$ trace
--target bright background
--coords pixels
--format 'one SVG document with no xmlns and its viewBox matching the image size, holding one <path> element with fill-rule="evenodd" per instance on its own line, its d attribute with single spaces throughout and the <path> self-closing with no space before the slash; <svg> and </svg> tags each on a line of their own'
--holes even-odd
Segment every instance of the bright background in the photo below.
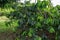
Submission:
<svg viewBox="0 0 60 40">
<path fill-rule="evenodd" d="M 60 5 L 60 0 L 51 0 L 51 1 L 53 5 L 53 6 Z"/>
<path fill-rule="evenodd" d="M 51 1 L 53 5 L 53 6 L 60 5 L 60 0 L 51 0 Z M 31 0 L 31 3 L 34 3 L 35 1 L 36 0 Z M 20 2 L 24 3 L 25 0 L 21 0 Z M 26 0 L 28 1 L 30 0 Z M 41 0 L 41 1 L 42 1 L 43 0 Z"/>
</svg>

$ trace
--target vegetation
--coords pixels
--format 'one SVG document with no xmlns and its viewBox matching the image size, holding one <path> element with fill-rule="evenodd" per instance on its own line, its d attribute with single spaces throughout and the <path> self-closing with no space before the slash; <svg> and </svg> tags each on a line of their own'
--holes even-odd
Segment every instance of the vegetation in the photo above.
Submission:
<svg viewBox="0 0 60 40">
<path fill-rule="evenodd" d="M 0 36 L 2 32 L 3 33 L 8 33 L 4 35 L 8 36 L 6 35 L 10 34 L 11 35 L 10 33 L 12 33 L 12 37 L 11 40 L 55 40 L 60 40 L 60 33 L 59 35 L 60 31 L 60 6 L 58 5 L 55 7 L 53 7 L 50 1 L 50 0 L 45 1 L 47 0 L 40 1 L 38 0 L 36 4 L 32 3 L 34 4 L 32 4 L 28 2 L 24 3 L 26 4 L 20 3 L 18 3 L 14 0 L 0 0 L 0 6 L 1 4 L 0 9 Z M 9 38 L 4 38 L 6 39 L 2 39 L 5 40 L 10 40 Z M 0 40 L 2 40 L 1 38 Z M 1 21 L 2 20 L 4 21 Z"/>
</svg>

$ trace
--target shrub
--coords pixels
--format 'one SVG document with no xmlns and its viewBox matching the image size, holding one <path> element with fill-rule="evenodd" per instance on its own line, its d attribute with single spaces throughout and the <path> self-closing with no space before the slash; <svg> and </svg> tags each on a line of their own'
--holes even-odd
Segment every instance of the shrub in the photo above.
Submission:
<svg viewBox="0 0 60 40">
<path fill-rule="evenodd" d="M 7 26 L 13 27 L 11 29 L 14 27 L 16 27 L 16 29 L 14 28 L 16 30 L 14 30 L 16 33 L 16 40 L 59 40 L 59 36 L 60 36 L 59 34 L 60 30 L 59 32 L 60 24 L 60 14 L 58 9 L 60 9 L 58 7 L 54 7 L 52 6 L 51 8 L 51 4 L 49 7 L 49 2 L 47 1 L 42 1 L 38 2 L 35 4 L 31 4 L 33 5 L 29 4 L 28 4 L 24 6 L 22 5 L 23 6 L 19 5 L 20 6 L 16 5 L 15 5 L 11 7 L 15 9 L 14 10 L 13 12 L 10 12 L 10 15 L 9 13 L 7 17 L 10 18 L 11 21 L 6 23 L 9 25 Z M 32 5 L 30 6 L 26 6 L 28 5 Z M 14 7 L 14 6 L 15 6 L 16 7 Z M 47 8 L 47 6 L 48 6 L 48 7 Z M 7 15 L 7 14 L 6 13 L 6 15 Z M 12 21 L 13 20 L 15 21 Z M 17 22 L 17 20 L 18 20 L 18 21 Z M 4 25 L 5 25 L 5 24 L 4 23 Z M 17 32 L 18 32 L 18 33 L 17 34 Z"/>
</svg>

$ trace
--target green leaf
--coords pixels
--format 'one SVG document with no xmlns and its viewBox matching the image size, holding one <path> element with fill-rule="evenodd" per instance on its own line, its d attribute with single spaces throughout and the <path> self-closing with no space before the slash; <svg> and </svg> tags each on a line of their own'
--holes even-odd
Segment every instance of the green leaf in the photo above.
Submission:
<svg viewBox="0 0 60 40">
<path fill-rule="evenodd" d="M 24 36 L 25 36 L 27 32 L 25 31 L 21 34 Z"/>
<path fill-rule="evenodd" d="M 49 30 L 50 33 L 54 33 L 55 31 L 55 30 L 52 26 Z"/>
<path fill-rule="evenodd" d="M 43 16 L 40 16 L 40 14 L 37 18 L 37 20 L 43 21 L 44 20 Z"/>
<path fill-rule="evenodd" d="M 32 28 L 30 28 L 29 31 L 28 35 L 31 37 L 32 37 L 34 32 Z"/>
<path fill-rule="evenodd" d="M 40 22 L 37 22 L 35 25 L 36 28 L 38 28 L 42 27 Z"/>
<path fill-rule="evenodd" d="M 42 38 L 38 36 L 37 35 L 35 39 L 34 37 L 34 40 L 42 40 Z"/>
</svg>

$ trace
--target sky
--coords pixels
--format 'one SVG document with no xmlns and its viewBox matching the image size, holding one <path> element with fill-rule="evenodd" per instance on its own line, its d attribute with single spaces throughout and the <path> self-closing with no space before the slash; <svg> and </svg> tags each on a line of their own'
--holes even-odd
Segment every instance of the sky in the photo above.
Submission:
<svg viewBox="0 0 60 40">
<path fill-rule="evenodd" d="M 53 6 L 60 5 L 60 0 L 51 0 L 51 1 L 53 5 Z"/>
<path fill-rule="evenodd" d="M 60 0 L 51 0 L 51 3 L 54 5 L 52 6 L 60 5 Z M 31 0 L 31 3 L 34 3 L 35 1 L 36 0 Z M 23 4 L 25 0 L 21 0 L 21 1 Z M 28 1 L 30 0 L 26 0 Z M 43 0 L 41 0 L 41 1 L 42 1 Z"/>
</svg>

